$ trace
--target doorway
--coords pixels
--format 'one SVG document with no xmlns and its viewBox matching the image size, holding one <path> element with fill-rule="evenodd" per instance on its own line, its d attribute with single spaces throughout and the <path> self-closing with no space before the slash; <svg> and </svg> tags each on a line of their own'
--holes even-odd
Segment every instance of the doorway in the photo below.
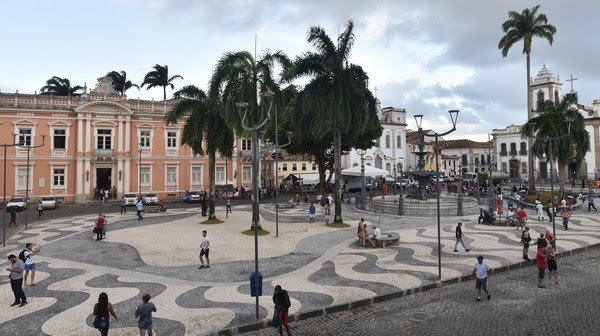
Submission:
<svg viewBox="0 0 600 336">
<path fill-rule="evenodd" d="M 520 163 L 519 165 L 519 160 L 513 159 L 512 158 L 509 162 L 509 177 L 512 179 L 520 179 L 519 169 Z"/>
<path fill-rule="evenodd" d="M 97 190 L 111 190 L 112 183 L 111 178 L 112 180 L 112 168 L 96 168 L 96 186 Z"/>
</svg>

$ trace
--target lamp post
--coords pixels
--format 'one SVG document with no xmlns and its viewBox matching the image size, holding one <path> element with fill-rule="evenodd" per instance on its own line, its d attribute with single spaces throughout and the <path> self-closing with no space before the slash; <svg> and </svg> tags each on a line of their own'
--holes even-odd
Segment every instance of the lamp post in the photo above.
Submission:
<svg viewBox="0 0 600 336">
<path fill-rule="evenodd" d="M 139 154 L 138 171 L 139 171 L 138 182 L 138 194 L 140 201 L 142 196 L 141 193 L 141 186 L 142 168 L 142 143 L 139 143 L 138 146 L 139 146 L 138 150 Z"/>
<path fill-rule="evenodd" d="M 227 189 L 228 181 L 228 157 L 229 156 L 225 155 L 225 189 Z M 228 214 L 229 212 L 227 207 L 227 203 L 225 208 L 226 210 L 226 218 L 228 218 Z M 235 144 L 232 148 L 232 150 L 238 146 L 236 145 Z M 226 192 L 227 194 L 227 191 Z M 227 202 L 227 199 L 226 201 Z"/>
<path fill-rule="evenodd" d="M 26 186 L 26 194 L 25 199 L 26 203 L 26 207 L 29 205 L 29 193 L 30 171 L 30 150 L 33 149 L 37 148 L 42 147 L 45 145 L 45 135 L 42 135 L 42 142 L 41 144 L 36 146 L 26 145 L 21 144 L 21 141 L 19 141 L 18 147 L 27 148 L 27 159 L 26 163 L 27 167 Z M 26 208 L 25 212 L 25 226 L 27 229 L 28 223 L 28 213 Z"/>
<path fill-rule="evenodd" d="M 279 149 L 287 146 L 291 143 L 291 139 L 292 133 L 291 131 L 286 132 L 288 137 L 288 142 L 282 145 L 278 145 L 278 137 L 277 114 L 277 106 L 275 106 L 275 172 L 276 170 L 275 183 L 276 186 L 275 191 L 276 215 L 276 238 L 280 237 L 279 236 L 278 223 L 279 225 L 279 207 L 278 200 L 279 184 L 278 175 L 279 169 L 278 171 L 279 152 L 278 154 Z"/>
<path fill-rule="evenodd" d="M 245 102 L 240 102 L 236 103 L 236 106 L 239 110 L 241 114 L 241 123 L 244 130 L 252 132 L 253 153 L 252 172 L 252 192 L 253 196 L 252 209 L 252 226 L 254 230 L 255 252 L 255 258 L 254 282 L 256 293 L 255 311 L 256 319 L 259 319 L 259 295 L 258 291 L 259 285 L 258 258 L 258 242 L 259 218 L 258 167 L 258 130 L 262 128 L 268 121 L 274 95 L 271 91 L 266 91 L 261 95 L 263 99 L 271 101 L 270 102 L 265 118 L 261 121 L 250 126 L 245 123 L 249 103 Z"/>
<path fill-rule="evenodd" d="M 423 131 L 422 126 L 422 121 L 423 115 L 416 115 L 414 116 L 418 130 L 420 136 L 425 137 L 434 137 L 435 141 L 435 155 L 436 175 L 437 177 L 436 184 L 437 218 L 438 244 L 438 275 L 440 280 L 442 276 L 441 271 L 441 239 L 440 208 L 440 199 L 439 156 L 437 152 L 438 150 L 438 138 L 446 135 L 450 134 L 456 130 L 456 124 L 458 116 L 459 110 L 450 110 L 449 112 L 452 123 L 452 128 L 444 133 L 431 132 L 427 134 Z"/>
<path fill-rule="evenodd" d="M 7 171 L 7 148 L 10 147 L 14 147 L 19 145 L 14 139 L 14 133 L 13 136 L 13 143 L 11 144 L 1 144 L 4 148 L 4 159 L 3 166 L 4 164 L 3 175 L 3 205 L 5 208 L 7 203 L 6 199 L 6 195 L 7 191 L 6 189 Z M 5 247 L 6 237 L 6 210 L 3 211 L 3 247 Z"/>
<path fill-rule="evenodd" d="M 404 215 L 403 202 L 403 191 L 404 187 L 403 182 L 403 169 L 404 167 L 403 162 L 403 158 L 400 158 L 401 161 L 400 172 L 401 179 L 400 190 L 398 201 L 399 206 L 398 211 L 398 215 L 402 216 Z"/>
</svg>

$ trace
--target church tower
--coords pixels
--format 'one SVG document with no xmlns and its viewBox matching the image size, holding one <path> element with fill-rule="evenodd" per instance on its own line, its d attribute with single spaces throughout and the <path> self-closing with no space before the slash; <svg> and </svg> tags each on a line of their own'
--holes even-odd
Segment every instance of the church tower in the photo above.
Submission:
<svg viewBox="0 0 600 336">
<path fill-rule="evenodd" d="M 544 65 L 530 85 L 530 93 L 532 96 L 532 107 L 533 111 L 530 111 L 528 115 L 528 120 L 534 117 L 537 110 L 538 102 L 548 100 L 555 102 L 560 100 L 562 95 L 562 84 L 557 76 L 556 76 Z"/>
</svg>

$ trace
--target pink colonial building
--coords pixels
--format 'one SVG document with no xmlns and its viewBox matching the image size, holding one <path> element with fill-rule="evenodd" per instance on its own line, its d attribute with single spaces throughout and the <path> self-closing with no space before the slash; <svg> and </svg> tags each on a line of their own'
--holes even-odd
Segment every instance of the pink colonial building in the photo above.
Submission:
<svg viewBox="0 0 600 336">
<path fill-rule="evenodd" d="M 44 146 L 28 150 L 24 147 L 7 147 L 6 189 L 8 198 L 14 195 L 25 195 L 27 189 L 33 202 L 41 196 L 53 195 L 65 202 L 84 203 L 92 199 L 95 189 L 116 189 L 119 196 L 127 192 L 154 192 L 164 199 L 175 199 L 185 190 L 208 189 L 208 157 L 194 155 L 189 147 L 181 145 L 180 140 L 183 123 L 166 126 L 163 121 L 164 115 L 173 107 L 175 100 L 160 102 L 127 98 L 118 94 L 113 88 L 109 78 L 102 77 L 95 88 L 79 97 L 51 96 L 32 94 L 0 93 L 0 144 L 11 144 L 15 142 L 33 147 L 40 146 L 45 136 Z M 251 185 L 251 139 L 237 139 L 238 150 L 231 161 L 217 155 L 216 172 L 216 185 L 232 184 L 238 186 Z M 29 188 L 26 187 L 28 151 L 30 158 Z M 2 174 L 0 183 L 4 183 Z"/>
</svg>

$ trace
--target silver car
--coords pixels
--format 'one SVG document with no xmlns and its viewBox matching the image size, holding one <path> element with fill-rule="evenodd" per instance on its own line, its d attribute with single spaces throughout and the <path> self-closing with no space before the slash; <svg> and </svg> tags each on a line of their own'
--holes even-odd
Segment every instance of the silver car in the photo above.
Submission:
<svg viewBox="0 0 600 336">
<path fill-rule="evenodd" d="M 137 200 L 137 195 L 134 193 L 125 193 L 123 196 L 124 201 L 126 206 L 133 206 L 136 204 Z"/>
<path fill-rule="evenodd" d="M 158 205 L 159 201 L 158 196 L 154 193 L 147 193 L 143 195 L 142 200 L 143 204 L 150 205 Z"/>
<path fill-rule="evenodd" d="M 41 201 L 43 209 L 55 209 L 56 207 L 56 198 L 53 196 L 47 196 L 41 198 Z"/>
<path fill-rule="evenodd" d="M 17 211 L 21 211 L 25 210 L 27 206 L 27 202 L 25 198 L 23 197 L 18 197 L 16 196 L 11 198 L 11 199 L 7 204 L 6 211 L 9 212 L 11 208 L 13 208 Z"/>
</svg>

